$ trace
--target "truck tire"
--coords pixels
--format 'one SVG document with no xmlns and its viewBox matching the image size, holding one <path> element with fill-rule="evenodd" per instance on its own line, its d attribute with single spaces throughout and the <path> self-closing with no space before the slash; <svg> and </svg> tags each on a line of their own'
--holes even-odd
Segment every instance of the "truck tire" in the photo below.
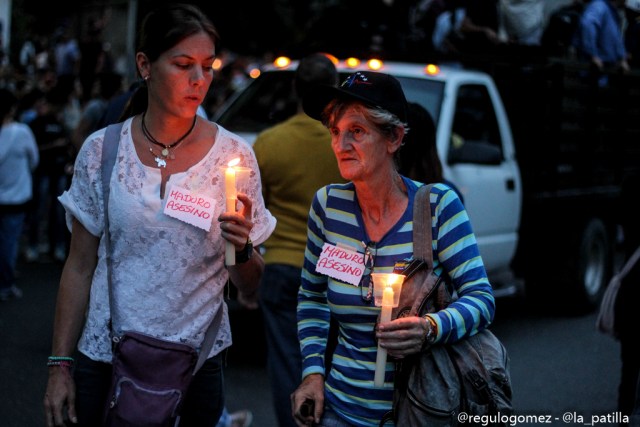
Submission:
<svg viewBox="0 0 640 427">
<path fill-rule="evenodd" d="M 587 225 L 582 236 L 582 243 L 580 249 L 578 268 L 578 287 L 577 291 L 583 294 L 583 298 L 586 305 L 591 308 L 595 308 L 600 301 L 611 275 L 612 257 L 612 240 L 609 236 L 606 225 L 599 219 L 592 219 Z"/>
<path fill-rule="evenodd" d="M 527 277 L 525 281 L 527 297 L 532 299 L 534 304 L 541 303 L 553 310 L 560 310 L 577 314 L 592 312 L 599 304 L 611 274 L 612 262 L 612 246 L 608 231 L 603 221 L 597 218 L 593 218 L 586 221 L 583 227 L 572 236 L 568 236 L 564 239 L 558 239 L 555 248 L 537 249 L 537 253 L 549 253 L 549 260 L 545 263 L 546 268 L 529 269 Z"/>
<path fill-rule="evenodd" d="M 564 299 L 565 303 L 581 312 L 589 312 L 594 310 L 602 297 L 611 273 L 612 257 L 612 246 L 608 231 L 603 221 L 597 218 L 592 218 L 586 222 L 581 235 L 574 241 L 578 244 L 568 253 L 576 255 L 569 258 L 569 262 L 565 264 L 566 268 L 559 276 L 565 279 L 566 283 Z"/>
</svg>

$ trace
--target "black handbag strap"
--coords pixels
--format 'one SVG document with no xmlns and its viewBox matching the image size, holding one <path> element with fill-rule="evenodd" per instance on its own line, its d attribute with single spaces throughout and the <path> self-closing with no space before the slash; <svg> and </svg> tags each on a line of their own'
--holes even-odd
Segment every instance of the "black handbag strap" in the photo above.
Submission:
<svg viewBox="0 0 640 427">
<path fill-rule="evenodd" d="M 102 165 L 101 174 L 103 195 L 104 215 L 104 223 L 105 249 L 107 269 L 108 294 L 110 314 L 110 319 L 112 319 L 114 314 L 113 307 L 111 303 L 113 299 L 113 290 L 111 274 L 112 255 L 110 245 L 109 219 L 108 210 L 110 187 L 110 182 L 115 163 L 120 140 L 120 135 L 124 122 L 113 124 L 107 126 L 102 146 Z M 212 320 L 205 334 L 199 353 L 198 359 L 193 371 L 194 375 L 205 362 L 215 340 L 216 333 L 222 321 L 223 307 L 221 306 Z M 112 320 L 109 321 L 111 339 L 113 334 L 112 325 Z"/>
</svg>

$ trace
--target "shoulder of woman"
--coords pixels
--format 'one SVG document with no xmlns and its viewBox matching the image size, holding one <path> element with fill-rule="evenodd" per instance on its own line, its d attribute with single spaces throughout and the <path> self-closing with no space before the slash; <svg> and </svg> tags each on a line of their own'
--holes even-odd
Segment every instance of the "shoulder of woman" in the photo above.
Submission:
<svg viewBox="0 0 640 427">
<path fill-rule="evenodd" d="M 326 208 L 328 199 L 332 198 L 336 198 L 344 200 L 353 200 L 353 187 L 352 183 L 348 182 L 349 183 L 339 183 L 329 184 L 319 188 L 316 192 L 314 196 L 314 203 L 319 203 L 323 208 Z"/>
<path fill-rule="evenodd" d="M 106 128 L 95 131 L 86 137 L 79 150 L 77 155 L 78 159 L 85 159 L 86 163 L 90 163 L 94 161 L 99 162 L 102 157 L 102 147 Z"/>
<path fill-rule="evenodd" d="M 464 205 L 462 200 L 459 194 L 456 189 L 450 186 L 445 183 L 437 183 L 432 185 L 430 192 L 430 196 L 435 196 L 435 200 L 433 197 L 429 197 L 432 204 L 443 206 L 448 206 L 454 204 L 459 205 L 458 210 L 464 209 Z"/>
<path fill-rule="evenodd" d="M 237 142 L 240 147 L 248 149 L 253 153 L 251 145 L 242 137 L 237 134 L 230 131 L 220 125 L 216 123 L 211 122 L 217 129 L 217 138 L 226 138 L 232 141 Z"/>
<path fill-rule="evenodd" d="M 25 133 L 34 134 L 33 133 L 30 127 L 26 124 L 21 122 L 13 121 L 2 125 L 2 127 L 16 132 L 21 132 Z"/>
<path fill-rule="evenodd" d="M 446 184 L 442 183 L 438 183 L 426 184 L 416 181 L 409 180 L 407 185 L 415 185 L 416 191 L 421 188 L 426 186 L 431 185 L 430 191 L 429 191 L 431 195 L 434 195 L 438 197 L 438 199 L 442 197 L 450 188 Z"/>
<path fill-rule="evenodd" d="M 105 138 L 106 132 L 108 127 L 114 125 L 118 125 L 115 123 L 99 129 L 93 132 L 87 136 L 82 146 L 81 151 L 86 146 L 92 150 L 101 150 Z M 120 131 L 119 139 L 124 135 L 130 135 L 132 131 L 131 125 L 133 120 L 133 116 L 125 120 Z"/>
<path fill-rule="evenodd" d="M 8 138 L 14 139 L 20 143 L 27 143 L 31 142 L 35 144 L 36 141 L 35 136 L 31 128 L 27 124 L 19 122 L 12 122 L 3 126 L 10 132 Z"/>
<path fill-rule="evenodd" d="M 335 183 L 329 184 L 321 188 L 320 191 L 322 191 L 329 196 L 336 197 L 353 201 L 355 198 L 355 188 L 353 182 L 350 181 L 345 183 Z"/>
</svg>

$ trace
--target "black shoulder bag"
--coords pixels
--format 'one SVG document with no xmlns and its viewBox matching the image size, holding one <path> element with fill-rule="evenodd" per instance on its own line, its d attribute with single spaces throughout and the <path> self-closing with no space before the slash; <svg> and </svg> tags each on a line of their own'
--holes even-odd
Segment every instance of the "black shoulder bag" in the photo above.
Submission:
<svg viewBox="0 0 640 427">
<path fill-rule="evenodd" d="M 509 369 L 509 359 L 505 347 L 491 331 L 485 329 L 480 332 L 451 344 L 435 344 L 416 354 L 396 362 L 393 407 L 380 422 L 380 426 L 391 420 L 398 426 L 424 427 L 443 426 L 454 426 L 459 424 L 508 425 L 508 417 L 512 412 L 512 393 Z M 413 234 L 414 244 L 414 258 L 424 262 L 424 266 L 406 279 L 402 287 L 399 305 L 392 313 L 392 318 L 407 316 L 421 316 L 444 309 L 452 300 L 450 288 L 443 278 L 435 275 L 433 265 L 430 200 L 429 196 L 432 185 L 426 185 L 419 189 L 414 202 Z M 458 419 L 461 413 L 466 413 L 466 419 Z"/>
</svg>

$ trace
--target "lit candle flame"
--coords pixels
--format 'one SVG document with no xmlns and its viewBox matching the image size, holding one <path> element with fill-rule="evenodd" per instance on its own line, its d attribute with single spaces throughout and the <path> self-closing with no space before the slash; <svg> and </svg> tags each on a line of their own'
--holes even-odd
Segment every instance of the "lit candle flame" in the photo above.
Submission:
<svg viewBox="0 0 640 427">
<path fill-rule="evenodd" d="M 235 158 L 228 163 L 228 167 L 233 167 L 237 166 L 240 162 L 240 158 Z"/>
</svg>

